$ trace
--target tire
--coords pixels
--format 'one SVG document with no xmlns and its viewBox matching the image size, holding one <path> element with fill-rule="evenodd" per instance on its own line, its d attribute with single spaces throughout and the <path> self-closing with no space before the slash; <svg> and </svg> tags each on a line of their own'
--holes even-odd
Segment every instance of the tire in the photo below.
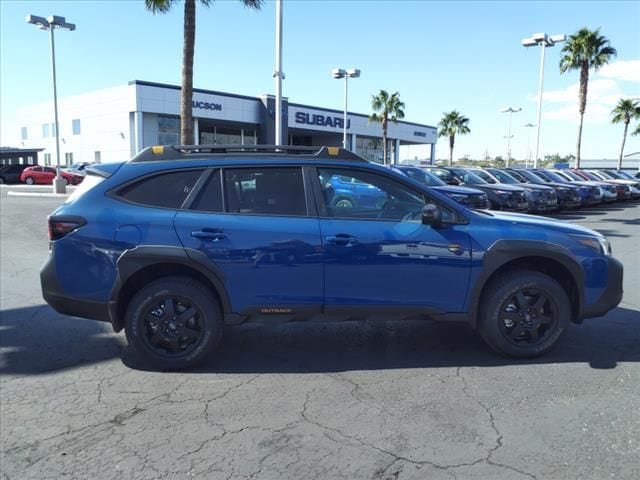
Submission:
<svg viewBox="0 0 640 480">
<path fill-rule="evenodd" d="M 127 339 L 137 355 L 146 363 L 159 370 L 180 370 L 192 367 L 203 361 L 219 344 L 223 328 L 222 312 L 218 301 L 209 289 L 199 282 L 188 277 L 164 277 L 152 282 L 137 292 L 130 301 L 125 316 L 125 331 Z M 182 320 L 180 312 L 186 315 Z"/>
<path fill-rule="evenodd" d="M 32 177 L 28 177 L 25 179 L 25 183 L 29 185 L 33 185 L 35 182 L 33 178 Z"/>
<path fill-rule="evenodd" d="M 0 177 L 0 184 L 5 184 L 5 181 L 3 177 Z"/>
<path fill-rule="evenodd" d="M 516 270 L 504 274 L 490 282 L 486 287 L 480 304 L 479 333 L 492 348 L 503 355 L 521 358 L 529 358 L 539 356 L 552 349 L 567 328 L 571 317 L 571 304 L 567 294 L 560 284 L 547 275 L 536 271 L 526 270 Z"/>
<path fill-rule="evenodd" d="M 352 200 L 346 197 L 338 197 L 334 202 L 334 208 L 343 209 L 351 209 L 355 206 Z"/>
<path fill-rule="evenodd" d="M 68 179 L 63 177 L 64 185 L 67 186 L 69 185 L 69 181 Z"/>
</svg>

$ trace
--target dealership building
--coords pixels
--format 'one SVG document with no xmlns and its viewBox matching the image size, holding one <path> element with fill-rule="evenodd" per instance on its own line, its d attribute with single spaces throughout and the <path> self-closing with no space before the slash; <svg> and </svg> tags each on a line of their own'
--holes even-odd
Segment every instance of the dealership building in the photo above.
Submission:
<svg viewBox="0 0 640 480">
<path fill-rule="evenodd" d="M 131 157 L 141 150 L 151 145 L 180 143 L 180 87 L 136 80 L 123 85 L 59 99 L 60 154 L 62 163 L 122 161 Z M 269 95 L 254 97 L 194 88 L 193 98 L 194 134 L 196 144 L 273 144 L 275 137 L 275 96 Z M 283 98 L 283 143 L 298 146 L 342 146 L 343 128 L 343 111 L 293 103 Z M 40 164 L 55 164 L 55 131 L 52 102 L 21 107 L 17 113 L 22 147 L 44 149 L 39 155 Z M 367 115 L 349 112 L 347 119 L 348 144 L 350 149 L 373 161 L 382 161 L 382 129 L 379 123 L 369 121 Z M 430 145 L 433 160 L 437 136 L 436 127 L 415 123 L 400 121 L 396 123 L 389 122 L 388 137 L 391 158 L 398 161 L 401 145 Z"/>
</svg>

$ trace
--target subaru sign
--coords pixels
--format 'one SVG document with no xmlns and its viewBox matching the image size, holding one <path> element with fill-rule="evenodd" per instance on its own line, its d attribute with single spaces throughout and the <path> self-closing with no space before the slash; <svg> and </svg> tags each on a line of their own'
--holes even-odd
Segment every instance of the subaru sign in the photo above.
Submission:
<svg viewBox="0 0 640 480">
<path fill-rule="evenodd" d="M 313 114 L 302 112 L 296 112 L 295 117 L 295 123 L 299 124 L 320 126 L 323 127 L 328 127 L 343 128 L 344 125 L 343 118 L 335 116 L 318 114 Z M 347 120 L 347 129 L 350 129 L 350 120 Z"/>
</svg>

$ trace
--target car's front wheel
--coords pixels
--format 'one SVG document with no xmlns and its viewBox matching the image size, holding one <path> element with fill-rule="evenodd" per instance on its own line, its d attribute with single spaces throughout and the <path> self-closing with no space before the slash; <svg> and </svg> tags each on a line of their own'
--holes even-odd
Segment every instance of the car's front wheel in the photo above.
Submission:
<svg viewBox="0 0 640 480">
<path fill-rule="evenodd" d="M 484 340 L 495 350 L 506 355 L 523 358 L 539 356 L 552 349 L 568 326 L 571 314 L 571 304 L 566 292 L 560 284 L 551 277 L 540 272 L 528 270 L 514 270 L 498 277 L 485 287 L 485 293 L 480 304 L 479 331 Z"/>
<path fill-rule="evenodd" d="M 142 359 L 160 370 L 179 370 L 194 366 L 202 361 L 213 351 L 220 341 L 223 327 L 221 308 L 210 290 L 201 283 L 188 277 L 165 277 L 157 280 L 144 287 L 134 295 L 127 308 L 125 319 L 125 330 L 128 342 Z"/>
<path fill-rule="evenodd" d="M 29 185 L 33 185 L 35 182 L 33 178 L 32 177 L 28 177 L 25 179 L 25 183 Z"/>
</svg>

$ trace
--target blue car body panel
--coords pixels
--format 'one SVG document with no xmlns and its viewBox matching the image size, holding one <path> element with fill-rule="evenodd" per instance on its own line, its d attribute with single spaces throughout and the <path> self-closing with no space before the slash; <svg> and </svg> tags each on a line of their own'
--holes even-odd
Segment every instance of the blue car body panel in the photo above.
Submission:
<svg viewBox="0 0 640 480">
<path fill-rule="evenodd" d="M 63 302 L 109 305 L 108 319 L 117 327 L 119 319 L 113 317 L 114 294 L 126 279 L 122 277 L 121 262 L 131 252 L 142 249 L 172 248 L 184 252 L 195 261 L 206 259 L 204 268 L 214 273 L 227 293 L 229 304 L 224 314 L 248 314 L 261 308 L 296 305 L 313 307 L 326 313 L 337 307 L 352 306 L 418 306 L 432 312 L 466 314 L 478 306 L 472 294 L 482 287 L 480 281 L 498 244 L 511 241 L 537 245 L 539 255 L 544 255 L 545 249 L 561 252 L 584 276 L 580 308 L 586 312 L 598 310 L 597 304 L 607 291 L 612 268 L 618 268 L 612 258 L 582 244 L 576 237 L 599 235 L 588 229 L 542 217 L 504 213 L 481 213 L 466 209 L 446 195 L 384 167 L 356 162 L 340 161 L 340 167 L 364 168 L 393 178 L 460 216 L 464 221 L 435 228 L 417 221 L 361 220 L 322 218 L 311 208 L 307 217 L 206 213 L 133 204 L 114 197 L 111 192 L 130 181 L 155 172 L 190 168 L 237 167 L 239 160 L 213 158 L 209 161 L 195 160 L 109 164 L 91 167 L 107 178 L 76 200 L 72 198 L 52 213 L 52 217 L 81 217 L 86 223 L 62 238 L 51 242 L 51 254 L 42 272 L 43 291 L 48 301 L 61 311 L 83 316 L 90 315 Z M 334 176 L 330 183 L 337 192 L 349 192 L 365 204 L 376 204 L 382 193 L 359 185 L 346 185 Z M 222 230 L 225 235 L 212 241 L 205 241 L 193 234 L 202 229 Z M 265 166 L 265 159 L 244 157 L 242 166 Z M 294 156 L 289 160 L 278 160 L 277 166 L 301 166 Z M 325 161 L 304 160 L 303 167 L 333 165 Z"/>
</svg>

